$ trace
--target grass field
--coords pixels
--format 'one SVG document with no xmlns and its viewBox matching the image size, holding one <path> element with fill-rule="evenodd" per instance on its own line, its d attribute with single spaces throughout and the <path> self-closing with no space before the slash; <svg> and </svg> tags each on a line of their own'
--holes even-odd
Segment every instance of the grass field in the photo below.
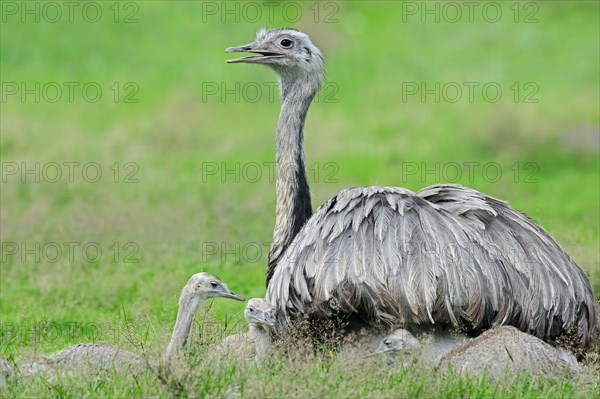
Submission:
<svg viewBox="0 0 600 399">
<path fill-rule="evenodd" d="M 287 26 L 305 30 L 326 54 L 328 81 L 309 113 L 306 129 L 306 153 L 314 208 L 345 187 L 363 185 L 395 185 L 417 190 L 429 184 L 449 182 L 463 184 L 508 201 L 538 221 L 586 271 L 600 299 L 600 169 L 599 152 L 600 98 L 600 6 L 594 1 L 512 2 L 470 2 L 458 3 L 378 1 L 261 3 L 180 1 L 114 2 L 72 2 L 72 10 L 60 2 L 3 2 L 0 45 L 2 196 L 1 206 L 0 356 L 16 362 L 34 353 L 48 353 L 77 342 L 106 341 L 153 354 L 161 352 L 174 322 L 179 291 L 190 275 L 201 270 L 217 274 L 234 290 L 250 298 L 264 295 L 266 259 L 274 220 L 274 129 L 279 109 L 275 75 L 265 67 L 225 64 L 224 47 L 248 43 L 259 26 Z M 592 397 L 600 392 L 599 377 L 562 382 L 526 379 L 513 385 L 461 379 L 446 371 L 384 370 L 375 361 L 356 366 L 317 359 L 298 361 L 285 359 L 267 368 L 245 368 L 234 362 L 215 365 L 204 358 L 208 344 L 224 333 L 244 328 L 240 315 L 245 304 L 217 299 L 197 318 L 184 380 L 185 396 L 221 397 L 235 384 L 243 397 Z M 174 393 L 150 375 L 134 381 L 115 374 L 108 379 L 12 382 L 0 394 L 9 397 L 136 397 L 163 396 Z"/>
</svg>

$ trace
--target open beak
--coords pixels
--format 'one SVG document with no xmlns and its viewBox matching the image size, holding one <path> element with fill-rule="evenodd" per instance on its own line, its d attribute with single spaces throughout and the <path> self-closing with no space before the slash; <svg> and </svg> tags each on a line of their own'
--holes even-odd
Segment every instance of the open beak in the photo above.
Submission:
<svg viewBox="0 0 600 399">
<path fill-rule="evenodd" d="M 225 52 L 229 53 L 242 52 L 246 52 L 258 54 L 260 55 L 256 56 L 250 56 L 242 57 L 234 59 L 227 60 L 228 63 L 261 63 L 268 59 L 279 58 L 285 56 L 281 53 L 269 52 L 256 49 L 256 44 L 255 42 L 242 46 L 225 48 Z"/>
</svg>

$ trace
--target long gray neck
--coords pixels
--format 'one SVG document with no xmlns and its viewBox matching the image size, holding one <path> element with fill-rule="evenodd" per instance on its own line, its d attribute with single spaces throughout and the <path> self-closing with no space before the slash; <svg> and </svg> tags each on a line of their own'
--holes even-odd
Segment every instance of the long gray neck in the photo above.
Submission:
<svg viewBox="0 0 600 399">
<path fill-rule="evenodd" d="M 306 175 L 303 144 L 303 130 L 308 109 L 318 89 L 320 81 L 308 76 L 304 79 L 292 78 L 284 75 L 280 77 L 281 99 L 281 108 L 276 133 L 276 217 L 267 270 L 267 287 L 275 270 L 276 266 L 291 243 L 306 221 L 311 217 L 312 213 L 309 184 Z"/>
<path fill-rule="evenodd" d="M 195 313 L 200 303 L 200 298 L 193 296 L 188 290 L 186 286 L 182 292 L 179 301 L 179 306 L 176 323 L 172 333 L 171 339 L 164 356 L 164 362 L 170 362 L 174 355 L 186 345 L 190 332 Z"/>
<path fill-rule="evenodd" d="M 268 331 L 264 328 L 260 326 L 253 324 L 249 324 L 249 330 L 250 336 L 254 342 L 255 346 L 256 353 L 255 360 L 258 362 L 262 362 L 268 354 L 272 346 L 272 342 Z"/>
</svg>

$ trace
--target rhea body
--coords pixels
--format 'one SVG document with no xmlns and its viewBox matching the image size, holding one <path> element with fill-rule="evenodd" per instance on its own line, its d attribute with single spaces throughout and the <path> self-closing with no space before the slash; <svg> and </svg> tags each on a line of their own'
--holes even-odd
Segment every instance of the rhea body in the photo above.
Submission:
<svg viewBox="0 0 600 399">
<path fill-rule="evenodd" d="M 20 366 L 17 375 L 22 376 L 40 375 L 51 376 L 65 370 L 86 371 L 95 374 L 112 370 L 139 372 L 147 367 L 147 363 L 143 357 L 135 353 L 105 342 L 77 344 L 46 356 L 42 356 Z M 186 346 L 196 311 L 201 303 L 205 300 L 218 297 L 227 298 L 243 301 L 243 297 L 231 291 L 223 282 L 213 275 L 202 272 L 193 275 L 182 290 L 179 300 L 177 319 L 168 345 L 162 359 L 163 365 L 168 365 L 178 353 Z M 4 374 L 13 373 L 9 368 Z"/>
<path fill-rule="evenodd" d="M 577 375 L 579 367 L 575 356 L 565 349 L 554 347 L 531 335 L 523 332 L 511 326 L 501 326 L 487 331 L 465 344 L 456 346 L 440 359 L 440 368 L 447 368 L 450 364 L 456 372 L 480 375 L 484 374 L 495 380 L 499 380 L 509 373 L 517 375 L 524 374 L 573 377 Z"/>
<path fill-rule="evenodd" d="M 252 43 L 243 46 L 228 48 L 226 52 L 250 52 L 258 55 L 234 59 L 227 62 L 262 64 L 270 67 L 279 75 L 281 108 L 276 130 L 276 217 L 267 270 L 267 300 L 276 307 L 278 324 L 282 325 L 297 317 L 309 315 L 316 318 L 339 317 L 370 327 L 450 325 L 474 335 L 495 326 L 510 325 L 550 341 L 567 332 L 573 333 L 581 346 L 587 347 L 596 333 L 595 300 L 589 280 L 583 271 L 556 242 L 534 221 L 504 202 L 472 189 L 457 185 L 434 185 L 415 192 L 399 187 L 357 187 L 343 190 L 312 213 L 309 185 L 306 175 L 303 144 L 305 119 L 310 105 L 324 78 L 325 71 L 322 53 L 306 34 L 293 29 L 260 29 Z"/>
<path fill-rule="evenodd" d="M 576 376 L 579 367 L 577 361 L 573 355 L 564 349 L 553 347 L 538 338 L 523 332 L 511 326 L 502 326 L 487 331 L 472 340 L 458 336 L 452 341 L 436 335 L 429 337 L 429 342 L 422 342 L 406 329 L 397 329 L 382 340 L 375 354 L 382 353 L 386 355 L 386 362 L 388 366 L 397 365 L 398 360 L 403 359 L 406 366 L 405 359 L 412 357 L 445 369 L 449 366 L 453 367 L 456 372 L 477 375 L 486 375 L 496 380 L 500 379 L 509 373 L 518 374 L 526 373 L 559 376 Z"/>
</svg>

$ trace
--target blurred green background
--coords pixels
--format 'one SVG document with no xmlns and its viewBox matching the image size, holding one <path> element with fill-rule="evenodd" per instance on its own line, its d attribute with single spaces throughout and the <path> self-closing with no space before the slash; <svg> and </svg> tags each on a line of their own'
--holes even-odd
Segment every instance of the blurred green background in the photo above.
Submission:
<svg viewBox="0 0 600 399">
<path fill-rule="evenodd" d="M 90 337 L 63 333 L 43 341 L 19 326 L 98 323 L 104 327 L 129 320 L 144 325 L 148 337 L 170 329 L 175 317 L 178 291 L 192 273 L 204 270 L 218 274 L 232 289 L 250 297 L 264 295 L 264 271 L 274 218 L 274 130 L 279 109 L 274 72 L 257 65 L 226 65 L 225 47 L 250 43 L 257 28 L 287 26 L 305 30 L 326 55 L 327 84 L 310 111 L 304 135 L 314 208 L 345 187 L 363 185 L 395 185 L 417 190 L 429 184 L 451 182 L 467 185 L 505 200 L 537 220 L 587 272 L 600 296 L 599 211 L 599 3 L 594 1 L 497 2 L 501 16 L 485 2 L 477 2 L 472 14 L 460 1 L 461 16 L 440 2 L 351 1 L 347 2 L 202 2 L 198 1 L 76 2 L 72 13 L 59 1 L 61 18 L 48 2 L 27 2 L 33 14 L 25 12 L 25 2 L 2 3 L 1 68 L 2 89 L 1 118 L 2 195 L 1 210 L 2 257 L 0 289 L 3 357 L 16 356 L 23 349 L 54 350 Z M 216 300 L 212 308 L 220 319 L 238 318 L 244 304 Z M 108 327 L 94 339 L 120 341 Z M 475 88 L 469 99 L 468 84 Z"/>
</svg>

